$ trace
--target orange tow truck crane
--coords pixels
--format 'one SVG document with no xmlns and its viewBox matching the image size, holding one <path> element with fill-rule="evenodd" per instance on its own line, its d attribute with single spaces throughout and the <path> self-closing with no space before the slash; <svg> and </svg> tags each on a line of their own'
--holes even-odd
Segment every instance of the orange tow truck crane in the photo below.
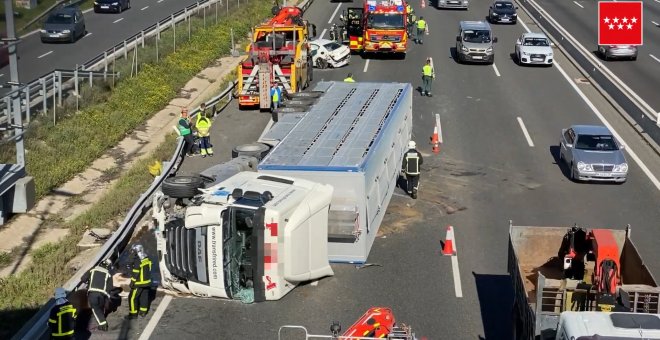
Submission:
<svg viewBox="0 0 660 340">
<path fill-rule="evenodd" d="M 366 0 L 362 8 L 347 8 L 346 15 L 342 15 L 346 28 L 347 34 L 349 38 L 349 46 L 351 50 L 358 53 L 362 52 L 385 53 L 396 53 L 405 56 L 409 37 L 407 29 L 408 21 L 407 3 L 403 0 L 387 0 L 383 1 L 371 0 Z"/>
<path fill-rule="evenodd" d="M 316 26 L 302 19 L 303 11 L 297 7 L 281 7 L 274 6 L 273 11 L 274 17 L 254 28 L 252 36 L 252 42 L 246 47 L 247 55 L 237 67 L 237 93 L 240 109 L 257 106 L 261 109 L 268 110 L 271 106 L 270 91 L 272 84 L 278 84 L 286 94 L 298 92 L 308 87 L 313 78 L 312 58 L 309 45 L 309 32 L 312 31 L 312 37 L 316 37 Z"/>
</svg>

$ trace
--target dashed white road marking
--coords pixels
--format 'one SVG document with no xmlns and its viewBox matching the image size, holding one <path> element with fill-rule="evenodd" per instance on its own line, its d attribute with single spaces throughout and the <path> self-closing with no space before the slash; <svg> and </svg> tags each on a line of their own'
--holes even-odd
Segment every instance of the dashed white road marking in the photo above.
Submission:
<svg viewBox="0 0 660 340">
<path fill-rule="evenodd" d="M 51 51 L 49 51 L 37 57 L 39 59 L 40 59 L 53 53 L 52 49 Z"/>
<path fill-rule="evenodd" d="M 658 22 L 652 21 L 651 22 L 656 26 L 660 26 L 660 24 L 656 23 Z"/>
<path fill-rule="evenodd" d="M 125 18 L 120 18 L 114 21 L 113 22 L 113 23 L 117 23 L 123 20 Z"/>
<path fill-rule="evenodd" d="M 150 319 L 148 323 L 138 340 L 148 340 L 158 324 L 158 323 L 172 299 L 172 295 L 166 295 L 161 301 L 153 315 Z"/>
<path fill-rule="evenodd" d="M 341 3 L 339 3 L 331 16 L 329 19 L 328 24 L 331 24 L 335 16 L 339 10 L 341 6 Z"/>
<path fill-rule="evenodd" d="M 585 7 L 576 1 L 573 1 L 573 3 L 581 8 L 583 8 Z"/>
<path fill-rule="evenodd" d="M 599 111 L 595 106 L 577 86 L 574 82 L 558 63 L 555 62 L 555 67 L 563 76 L 569 84 L 577 93 L 592 111 L 611 132 L 620 143 L 626 147 L 626 151 L 637 164 L 658 190 L 660 191 L 660 182 L 646 165 L 642 161 L 637 155 L 627 144 L 614 129 L 611 125 Z M 527 32 L 531 32 L 524 21 L 520 20 L 523 27 Z"/>
<path fill-rule="evenodd" d="M 529 133 L 528 132 L 523 121 L 521 117 L 517 117 L 517 120 L 521 128 L 529 146 L 534 148 L 534 144 Z"/>
<path fill-rule="evenodd" d="M 165 0 L 158 0 L 157 3 L 160 3 L 164 1 Z"/>
<path fill-rule="evenodd" d="M 149 8 L 149 6 L 146 6 L 142 8 L 139 10 L 143 11 Z"/>
<path fill-rule="evenodd" d="M 323 38 L 327 31 L 327 29 L 324 29 L 319 37 L 319 39 L 323 39 Z"/>
<path fill-rule="evenodd" d="M 463 298 L 461 280 L 459 266 L 457 255 L 451 255 L 452 271 L 455 291 L 456 298 Z M 454 231 L 453 244 L 454 250 L 458 251 L 457 250 L 456 235 Z"/>
<path fill-rule="evenodd" d="M 5 74 L 0 74 L 0 77 L 3 77 L 4 75 Z"/>
<path fill-rule="evenodd" d="M 492 66 L 494 70 L 497 77 L 499 77 L 502 75 L 499 72 L 499 71 L 496 65 L 493 62 Z"/>
<path fill-rule="evenodd" d="M 364 71 L 366 74 L 369 65 L 370 59 L 367 59 L 365 63 L 365 65 L 363 69 L 363 73 Z"/>
<path fill-rule="evenodd" d="M 660 59 L 652 54 L 649 54 L 649 56 L 655 60 L 655 61 L 660 62 Z"/>
</svg>

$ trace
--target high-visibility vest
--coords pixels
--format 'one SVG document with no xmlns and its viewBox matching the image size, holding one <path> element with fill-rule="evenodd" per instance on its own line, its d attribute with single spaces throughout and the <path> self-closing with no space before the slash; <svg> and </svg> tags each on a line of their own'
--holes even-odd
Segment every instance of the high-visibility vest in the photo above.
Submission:
<svg viewBox="0 0 660 340">
<path fill-rule="evenodd" d="M 426 23 L 424 19 L 421 19 L 417 21 L 417 28 L 421 30 L 425 29 L 426 27 Z"/>
<path fill-rule="evenodd" d="M 191 134 L 191 130 L 189 126 L 188 120 L 184 118 L 180 118 L 179 122 L 177 127 L 179 131 L 181 136 L 185 136 Z M 186 125 L 183 124 L 186 123 Z"/>
<path fill-rule="evenodd" d="M 52 308 L 48 322 L 52 337 L 61 337 L 70 336 L 74 334 L 75 328 L 75 320 L 77 316 L 77 311 L 70 303 L 66 302 L 67 303 Z"/>
<path fill-rule="evenodd" d="M 348 82 L 352 83 L 355 82 L 353 78 L 352 77 L 348 77 L 344 79 L 344 82 Z"/>
<path fill-rule="evenodd" d="M 419 157 L 417 152 L 413 151 L 408 151 L 405 156 L 406 162 L 406 167 L 405 171 L 407 175 L 418 175 L 420 174 L 419 167 Z"/>
<path fill-rule="evenodd" d="M 136 287 L 145 287 L 151 285 L 151 272 L 152 262 L 148 257 L 140 261 L 139 268 L 132 268 L 132 275 L 131 279 Z"/>
<path fill-rule="evenodd" d="M 277 88 L 271 90 L 272 100 L 272 102 L 279 102 L 279 94 L 280 90 Z"/>
<path fill-rule="evenodd" d="M 204 116 L 198 115 L 196 123 L 196 127 L 199 135 L 201 137 L 207 137 L 212 124 L 210 120 L 206 117 Z"/>
<path fill-rule="evenodd" d="M 408 4 L 407 6 L 406 4 L 406 8 L 408 13 L 412 13 L 413 12 L 413 8 Z"/>
<path fill-rule="evenodd" d="M 424 64 L 422 71 L 423 69 L 423 76 L 433 77 L 433 69 L 430 65 L 426 64 L 425 66 Z"/>
<path fill-rule="evenodd" d="M 90 275 L 88 292 L 98 292 L 103 294 L 109 297 L 109 293 L 112 283 L 111 276 L 107 269 L 97 266 L 90 271 Z"/>
</svg>

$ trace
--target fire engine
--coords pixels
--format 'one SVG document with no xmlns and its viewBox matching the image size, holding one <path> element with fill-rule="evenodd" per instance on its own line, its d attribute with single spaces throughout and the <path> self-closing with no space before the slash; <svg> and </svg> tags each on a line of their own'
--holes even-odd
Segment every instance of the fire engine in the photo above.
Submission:
<svg viewBox="0 0 660 340">
<path fill-rule="evenodd" d="M 253 107 L 258 105 L 262 109 L 269 109 L 271 105 L 270 91 L 272 84 L 277 84 L 286 93 L 298 92 L 309 86 L 312 79 L 312 59 L 308 44 L 309 32 L 312 32 L 312 37 L 316 36 L 316 26 L 302 19 L 303 11 L 297 7 L 273 7 L 274 17 L 254 28 L 251 43 L 246 47 L 247 55 L 237 67 L 237 94 L 239 101 L 239 108 Z"/>
<path fill-rule="evenodd" d="M 342 15 L 349 38 L 349 46 L 351 51 L 362 52 L 395 53 L 405 54 L 408 41 L 407 25 L 408 27 L 408 16 L 406 2 L 402 0 L 392 0 L 386 1 L 366 0 L 362 8 L 347 8 L 346 15 Z"/>
</svg>

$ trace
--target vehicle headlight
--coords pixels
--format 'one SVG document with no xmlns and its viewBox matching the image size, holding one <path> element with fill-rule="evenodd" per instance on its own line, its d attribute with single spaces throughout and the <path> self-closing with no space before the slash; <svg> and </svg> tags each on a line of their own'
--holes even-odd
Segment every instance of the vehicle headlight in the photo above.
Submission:
<svg viewBox="0 0 660 340">
<path fill-rule="evenodd" d="M 62 33 L 66 34 L 71 33 L 71 31 L 67 29 L 63 30 L 62 29 Z"/>
<path fill-rule="evenodd" d="M 48 32 L 44 29 L 42 29 L 41 28 L 40 33 L 46 33 Z"/>
<path fill-rule="evenodd" d="M 621 164 L 615 165 L 613 169 L 614 172 L 624 172 L 624 173 L 628 171 L 628 165 L 627 163 L 623 163 Z"/>
<path fill-rule="evenodd" d="M 440 4 L 444 4 L 447 2 L 444 0 L 440 0 L 440 2 L 439 0 Z"/>
<path fill-rule="evenodd" d="M 493 47 L 491 47 L 493 46 L 489 47 L 486 49 L 486 53 L 492 53 L 493 51 Z"/>
<path fill-rule="evenodd" d="M 98 5 L 98 2 L 94 2 L 94 5 Z"/>
<path fill-rule="evenodd" d="M 513 13 L 512 15 L 513 17 L 517 17 L 517 13 Z"/>
<path fill-rule="evenodd" d="M 499 14 L 495 12 L 491 13 L 495 16 L 498 16 Z"/>
<path fill-rule="evenodd" d="M 113 1 L 112 5 L 116 6 L 120 4 L 118 2 L 114 2 Z"/>
<path fill-rule="evenodd" d="M 593 168 L 591 164 L 587 164 L 581 161 L 577 163 L 577 169 L 580 171 L 593 171 Z"/>
<path fill-rule="evenodd" d="M 463 46 L 462 45 L 461 50 L 464 52 L 469 52 L 469 49 L 467 47 Z"/>
<path fill-rule="evenodd" d="M 463 4 L 466 5 L 468 5 L 468 0 L 463 0 Z"/>
</svg>

